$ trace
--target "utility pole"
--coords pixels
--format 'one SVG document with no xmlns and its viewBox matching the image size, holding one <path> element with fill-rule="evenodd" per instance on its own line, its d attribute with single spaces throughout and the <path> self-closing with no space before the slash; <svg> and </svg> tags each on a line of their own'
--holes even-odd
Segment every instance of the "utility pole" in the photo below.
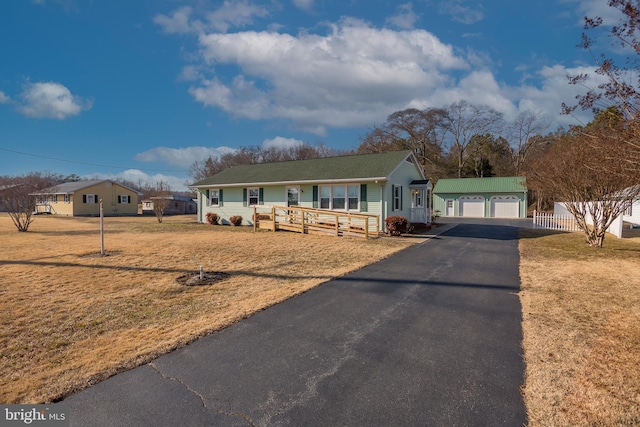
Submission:
<svg viewBox="0 0 640 427">
<path fill-rule="evenodd" d="M 101 255 L 103 256 L 105 255 L 104 238 L 104 220 L 103 205 L 103 201 L 101 198 L 99 202 L 100 204 L 100 226 L 101 246 Z"/>
</svg>

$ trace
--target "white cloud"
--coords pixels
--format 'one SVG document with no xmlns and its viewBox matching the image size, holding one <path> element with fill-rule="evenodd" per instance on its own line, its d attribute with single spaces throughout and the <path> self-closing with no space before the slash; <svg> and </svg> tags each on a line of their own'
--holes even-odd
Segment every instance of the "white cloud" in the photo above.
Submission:
<svg viewBox="0 0 640 427">
<path fill-rule="evenodd" d="M 343 18 L 339 22 L 326 24 L 326 32 L 303 31 L 296 35 L 274 31 L 202 32 L 198 35 L 198 50 L 191 55 L 197 60 L 183 68 L 182 78 L 192 82 L 188 90 L 196 101 L 206 106 L 222 110 L 235 117 L 253 120 L 283 120 L 294 129 L 324 136 L 329 128 L 356 128 L 383 122 L 391 112 L 409 108 L 442 107 L 463 99 L 475 104 L 488 105 L 512 119 L 521 110 L 545 111 L 550 121 L 562 124 L 575 122 L 575 118 L 559 115 L 562 102 L 571 103 L 582 88 L 569 85 L 565 74 L 576 74 L 578 69 L 527 67 L 525 82 L 520 86 L 510 86 L 499 80 L 494 72 L 495 62 L 485 53 L 471 49 L 459 49 L 441 42 L 436 36 L 422 29 L 402 30 L 376 27 L 355 18 Z M 448 10 L 468 10 L 460 1 L 454 1 Z M 411 11 L 410 3 L 400 7 L 399 11 Z M 589 112 L 578 115 L 580 119 L 588 118 Z M 476 10 L 476 18 L 481 19 L 482 11 Z"/>
<path fill-rule="evenodd" d="M 218 9 L 207 14 L 207 19 L 211 27 L 216 30 L 225 32 L 232 27 L 242 27 L 253 23 L 254 17 L 264 17 L 268 15 L 268 11 L 264 7 L 253 4 L 246 0 L 234 1 L 225 0 L 222 6 Z"/>
<path fill-rule="evenodd" d="M 191 87 L 190 92 L 196 100 L 207 106 L 217 107 L 239 117 L 255 119 L 289 119 L 296 128 L 323 134 L 327 127 L 344 127 L 365 125 L 384 117 L 395 108 L 402 108 L 417 94 L 426 94 L 450 81 L 445 71 L 467 69 L 467 62 L 455 54 L 452 46 L 441 43 L 433 34 L 423 30 L 399 31 L 374 28 L 359 20 L 345 19 L 331 26 L 327 35 L 302 33 L 297 36 L 272 32 L 209 33 L 199 37 L 203 62 L 211 67 L 220 64 L 231 64 L 239 67 L 242 71 L 229 81 L 224 81 L 218 76 L 201 79 L 200 84 Z"/>
<path fill-rule="evenodd" d="M 194 65 L 188 65 L 183 68 L 181 73 L 179 76 L 179 80 L 184 81 L 196 81 L 203 78 L 202 73 L 198 67 Z"/>
<path fill-rule="evenodd" d="M 488 71 L 479 70 L 472 72 L 461 79 L 456 87 L 449 88 L 445 88 L 436 92 L 433 98 L 443 100 L 447 100 L 447 104 L 443 105 L 428 105 L 431 106 L 444 106 L 450 103 L 458 101 L 465 100 L 472 104 L 488 106 L 499 112 L 503 113 L 506 117 L 515 116 L 517 109 L 507 94 L 495 79 L 494 75 Z"/>
<path fill-rule="evenodd" d="M 192 7 L 185 6 L 176 10 L 169 16 L 161 14 L 156 15 L 153 19 L 153 22 L 162 27 L 166 33 L 187 33 L 195 30 L 193 23 L 190 22 L 190 18 L 192 11 Z"/>
<path fill-rule="evenodd" d="M 299 140 L 292 138 L 287 138 L 278 136 L 274 138 L 264 140 L 262 146 L 263 148 L 267 148 L 286 149 L 299 147 L 304 145 L 304 141 Z"/>
<path fill-rule="evenodd" d="M 463 4 L 465 0 L 444 0 L 440 2 L 438 9 L 439 13 L 449 15 L 455 21 L 465 24 L 472 24 L 483 20 L 485 16 L 481 4 L 477 3 L 477 7 L 475 8 Z"/>
<path fill-rule="evenodd" d="M 9 103 L 11 100 L 11 98 L 2 91 L 0 91 L 0 104 Z"/>
<path fill-rule="evenodd" d="M 192 146 L 194 147 L 177 148 L 157 147 L 137 154 L 134 158 L 138 161 L 147 162 L 161 162 L 171 166 L 186 168 L 190 166 L 196 161 L 201 161 L 206 159 L 210 156 L 217 159 L 219 156 L 236 150 L 227 146 L 215 147 Z"/>
<path fill-rule="evenodd" d="M 255 18 L 264 17 L 268 15 L 268 11 L 265 7 L 253 4 L 246 0 L 234 1 L 226 0 L 220 7 L 212 11 L 202 11 L 203 19 L 194 18 L 194 8 L 187 6 L 178 8 L 169 15 L 159 14 L 154 17 L 153 21 L 164 29 L 165 33 L 200 33 L 204 31 L 218 31 L 225 32 L 234 27 L 242 28 L 253 23 Z"/>
<path fill-rule="evenodd" d="M 589 87 L 595 88 L 605 81 L 604 77 L 595 73 L 595 67 L 577 67 L 569 68 L 559 65 L 544 67 L 535 73 L 540 82 L 539 86 L 525 86 L 510 88 L 508 94 L 512 99 L 517 100 L 520 111 L 529 110 L 539 113 L 544 112 L 549 119 L 560 125 L 565 125 L 581 123 L 585 124 L 592 120 L 593 116 L 591 112 L 578 109 L 570 116 L 561 114 L 561 105 L 564 101 L 569 105 L 577 104 L 576 96 L 585 94 L 587 90 L 583 85 L 569 85 L 567 77 L 581 74 L 585 74 L 589 76 L 585 83 Z"/>
<path fill-rule="evenodd" d="M 129 169 L 117 174 L 95 174 L 82 176 L 83 179 L 109 179 L 114 180 L 119 179 L 123 179 L 144 187 L 147 184 L 154 184 L 160 181 L 167 183 L 172 191 L 189 191 L 187 184 L 190 180 L 186 177 L 180 177 L 171 175 L 159 174 L 150 175 L 138 169 Z"/>
<path fill-rule="evenodd" d="M 308 11 L 308 10 L 312 9 L 314 2 L 314 0 L 293 0 L 293 4 L 298 8 L 302 10 Z"/>
<path fill-rule="evenodd" d="M 420 16 L 413 12 L 413 5 L 410 3 L 408 3 L 398 6 L 398 12 L 394 15 L 390 17 L 386 20 L 388 24 L 401 29 L 412 29 Z"/>
<path fill-rule="evenodd" d="M 579 25 L 584 25 L 584 17 L 594 18 L 598 17 L 602 18 L 604 25 L 613 25 L 617 24 L 622 16 L 621 12 L 617 9 L 609 6 L 607 1 L 601 0 L 567 0 L 572 3 L 577 3 L 577 12 L 579 16 Z"/>
<path fill-rule="evenodd" d="M 84 110 L 89 110 L 92 106 L 92 101 L 85 100 L 72 94 L 69 89 L 60 83 L 52 82 L 41 82 L 37 83 L 29 83 L 21 95 L 21 102 L 18 110 L 23 114 L 29 117 L 40 118 L 66 119 L 71 116 L 77 115 Z"/>
</svg>

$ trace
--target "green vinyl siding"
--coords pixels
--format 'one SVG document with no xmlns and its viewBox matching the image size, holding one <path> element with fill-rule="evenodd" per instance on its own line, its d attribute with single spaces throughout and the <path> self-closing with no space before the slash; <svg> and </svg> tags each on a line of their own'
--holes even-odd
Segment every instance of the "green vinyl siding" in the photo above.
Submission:
<svg viewBox="0 0 640 427">
<path fill-rule="evenodd" d="M 382 222 L 387 216 L 403 216 L 410 220 L 411 217 L 411 195 L 409 185 L 413 180 L 420 179 L 420 174 L 416 169 L 415 164 L 408 162 L 402 162 L 387 182 L 384 189 L 384 193 L 385 209 L 381 218 Z M 401 205 L 400 209 L 394 209 L 394 187 L 400 187 L 401 193 Z"/>
</svg>

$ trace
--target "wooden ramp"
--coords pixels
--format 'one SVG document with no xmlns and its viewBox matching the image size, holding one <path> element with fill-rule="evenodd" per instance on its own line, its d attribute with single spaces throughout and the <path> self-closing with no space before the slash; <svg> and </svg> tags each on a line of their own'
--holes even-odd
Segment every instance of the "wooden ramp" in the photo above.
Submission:
<svg viewBox="0 0 640 427">
<path fill-rule="evenodd" d="M 278 206 L 254 206 L 254 230 L 263 229 L 274 231 L 282 230 L 308 234 L 322 234 L 338 236 L 350 236 L 367 238 L 378 237 L 380 225 L 379 216 L 374 215 L 309 208 L 305 208 L 297 206 L 286 207 Z"/>
</svg>

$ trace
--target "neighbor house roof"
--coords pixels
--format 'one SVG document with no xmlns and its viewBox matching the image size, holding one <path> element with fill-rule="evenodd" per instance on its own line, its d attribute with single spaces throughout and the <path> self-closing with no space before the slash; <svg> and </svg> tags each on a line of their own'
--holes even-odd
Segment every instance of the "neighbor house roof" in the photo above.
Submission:
<svg viewBox="0 0 640 427">
<path fill-rule="evenodd" d="M 177 195 L 169 194 L 171 195 L 163 196 L 152 196 L 145 199 L 143 201 L 162 199 L 173 200 L 181 201 L 189 203 L 196 203 L 196 202 L 193 198 L 188 196 Z"/>
<path fill-rule="evenodd" d="M 406 150 L 382 153 L 343 156 L 259 164 L 234 166 L 192 185 L 194 187 L 199 187 L 287 183 L 341 181 L 370 179 L 386 180 L 403 161 L 410 161 L 420 170 L 411 151 Z"/>
<path fill-rule="evenodd" d="M 492 177 L 490 178 L 468 178 L 446 179 L 440 179 L 435 186 L 433 192 L 436 194 L 471 193 L 522 193 L 527 191 L 525 177 Z"/>
<path fill-rule="evenodd" d="M 32 193 L 34 195 L 59 194 L 72 194 L 76 191 L 96 185 L 98 185 L 106 182 L 110 182 L 111 184 L 118 185 L 131 191 L 136 192 L 140 196 L 143 194 L 136 190 L 109 180 L 88 180 L 84 181 L 67 182 Z"/>
</svg>

